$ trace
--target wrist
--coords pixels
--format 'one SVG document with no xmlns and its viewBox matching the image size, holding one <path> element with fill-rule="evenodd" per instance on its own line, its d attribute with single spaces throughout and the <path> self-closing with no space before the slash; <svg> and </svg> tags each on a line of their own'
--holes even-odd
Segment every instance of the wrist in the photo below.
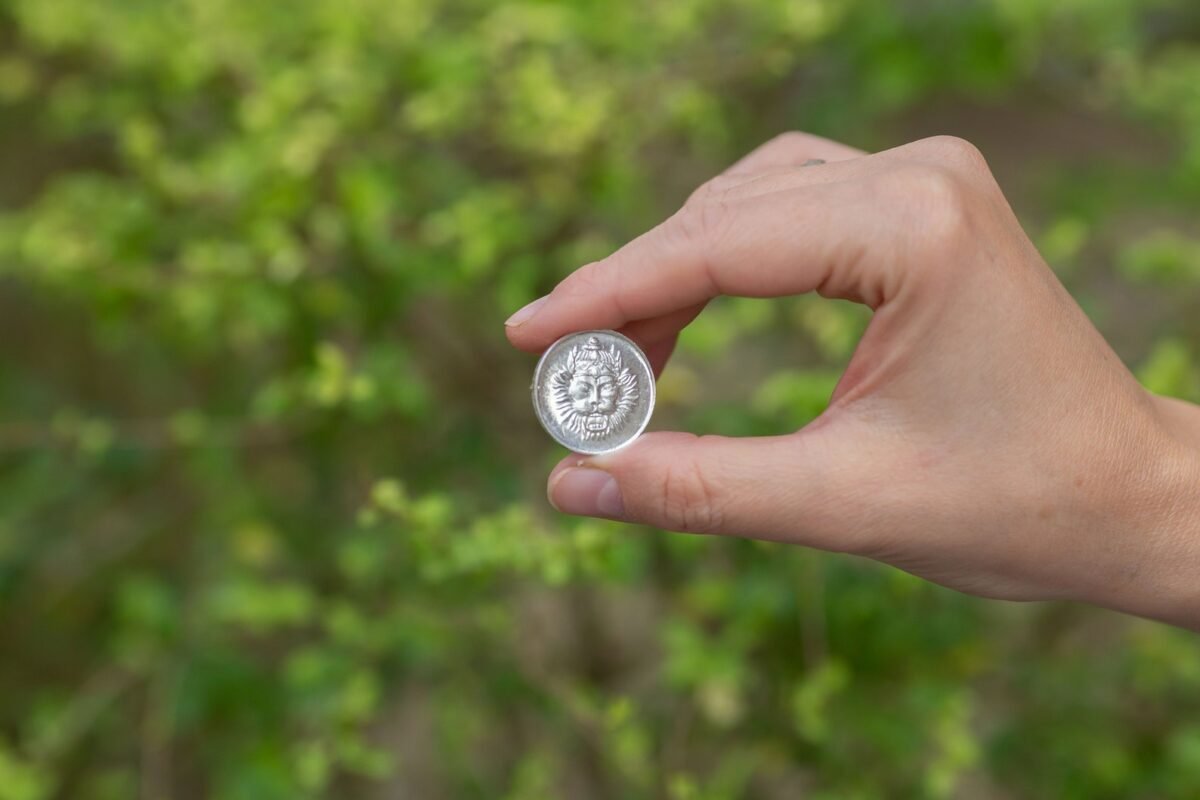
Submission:
<svg viewBox="0 0 1200 800">
<path fill-rule="evenodd" d="M 1167 398 L 1152 397 L 1161 433 L 1148 444 L 1131 468 L 1125 491 L 1113 491 L 1112 496 L 1120 499 L 1121 509 L 1114 509 L 1115 518 L 1124 520 L 1122 564 L 1093 602 L 1133 614 L 1200 631 L 1200 407 Z"/>
</svg>

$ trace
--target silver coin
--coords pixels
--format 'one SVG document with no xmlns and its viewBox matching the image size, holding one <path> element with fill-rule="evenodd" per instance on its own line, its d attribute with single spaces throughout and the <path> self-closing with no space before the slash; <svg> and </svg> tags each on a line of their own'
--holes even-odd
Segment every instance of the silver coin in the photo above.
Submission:
<svg viewBox="0 0 1200 800">
<path fill-rule="evenodd" d="M 643 432 L 650 419 L 655 402 L 655 383 L 652 368 L 646 356 L 632 340 L 614 331 L 592 330 L 565 335 L 549 347 L 538 362 L 532 384 L 533 403 L 539 422 L 557 442 L 577 453 L 594 455 L 611 452 L 628 444 Z"/>
</svg>

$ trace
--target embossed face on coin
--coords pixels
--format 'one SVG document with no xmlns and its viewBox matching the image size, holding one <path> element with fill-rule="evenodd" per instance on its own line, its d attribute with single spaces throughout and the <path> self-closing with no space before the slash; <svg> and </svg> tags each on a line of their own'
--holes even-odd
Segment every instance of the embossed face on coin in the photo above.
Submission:
<svg viewBox="0 0 1200 800">
<path fill-rule="evenodd" d="M 532 388 L 534 405 L 539 421 L 555 440 L 576 452 L 587 454 L 607 453 L 626 445 L 643 431 L 653 410 L 655 386 L 652 369 L 644 354 L 633 341 L 613 331 L 587 331 L 562 337 L 544 353 L 536 368 Z"/>
</svg>

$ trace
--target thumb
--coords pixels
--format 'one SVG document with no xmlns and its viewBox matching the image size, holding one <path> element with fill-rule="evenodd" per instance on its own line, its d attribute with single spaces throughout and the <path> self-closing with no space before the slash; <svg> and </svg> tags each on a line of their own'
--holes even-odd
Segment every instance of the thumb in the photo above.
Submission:
<svg viewBox="0 0 1200 800">
<path fill-rule="evenodd" d="M 838 463 L 845 448 L 832 448 L 832 438 L 812 428 L 782 436 L 739 438 L 661 432 L 645 434 L 622 451 L 595 457 L 568 456 L 550 473 L 547 496 L 555 507 L 565 513 L 635 522 L 675 531 L 731 535 L 798 543 L 831 550 L 855 550 L 845 534 L 855 528 L 856 506 L 853 464 Z"/>
</svg>

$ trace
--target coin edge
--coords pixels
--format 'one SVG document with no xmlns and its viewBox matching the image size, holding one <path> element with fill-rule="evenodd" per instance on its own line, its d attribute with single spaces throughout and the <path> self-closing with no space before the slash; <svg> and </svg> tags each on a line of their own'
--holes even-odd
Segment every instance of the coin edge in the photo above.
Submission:
<svg viewBox="0 0 1200 800">
<path fill-rule="evenodd" d="M 530 386 L 531 400 L 539 423 L 553 441 L 574 453 L 593 456 L 606 455 L 623 449 L 637 439 L 644 433 L 655 410 L 657 395 L 657 386 L 652 364 L 642 348 L 631 338 L 614 330 L 604 329 L 591 329 L 565 334 L 549 345 L 541 355 L 535 368 Z M 551 352 L 566 340 L 592 334 L 601 334 L 624 340 L 631 348 L 634 355 L 649 377 L 649 397 L 647 414 L 635 432 L 627 440 L 616 446 L 599 449 L 576 449 L 558 437 L 544 417 L 537 390 L 539 379 Z"/>
</svg>

